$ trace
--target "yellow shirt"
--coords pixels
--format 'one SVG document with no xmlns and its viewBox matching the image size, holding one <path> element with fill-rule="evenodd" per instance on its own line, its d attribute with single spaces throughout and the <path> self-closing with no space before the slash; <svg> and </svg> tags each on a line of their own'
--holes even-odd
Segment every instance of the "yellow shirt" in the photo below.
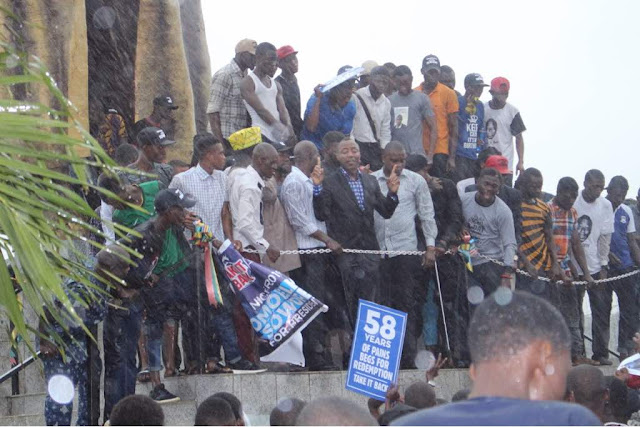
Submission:
<svg viewBox="0 0 640 427">
<path fill-rule="evenodd" d="M 428 94 L 435 114 L 438 131 L 437 141 L 435 150 L 435 154 L 449 154 L 449 138 L 448 115 L 459 111 L 459 106 L 457 97 L 455 92 L 443 84 L 438 83 L 432 92 Z M 423 146 L 427 154 L 429 152 L 430 138 L 430 129 L 426 124 L 423 128 Z M 423 82 L 414 90 L 423 91 Z"/>
</svg>

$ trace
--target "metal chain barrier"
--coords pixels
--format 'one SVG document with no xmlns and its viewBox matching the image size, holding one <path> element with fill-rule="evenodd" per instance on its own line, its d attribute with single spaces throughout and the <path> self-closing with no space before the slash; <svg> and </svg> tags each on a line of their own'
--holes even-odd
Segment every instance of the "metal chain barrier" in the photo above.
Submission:
<svg viewBox="0 0 640 427">
<path fill-rule="evenodd" d="M 380 255 L 411 255 L 420 256 L 424 255 L 425 251 L 394 251 L 372 250 L 348 249 L 343 249 L 344 253 Z M 330 249 L 325 248 L 323 249 L 293 250 L 281 250 L 280 255 L 306 255 L 313 254 L 332 253 Z M 593 284 L 601 284 L 618 280 L 633 276 L 640 273 L 640 270 L 634 270 L 618 276 L 595 280 Z M 482 255 L 478 254 L 478 257 L 485 259 L 506 268 L 506 264 L 498 260 Z M 544 277 L 538 276 L 537 279 L 545 282 L 564 283 L 561 281 L 557 281 Z M 514 269 L 515 273 L 529 277 L 533 277 L 527 272 L 520 269 Z M 266 252 L 253 249 L 242 250 L 247 253 L 263 254 Z M 575 285 L 586 285 L 590 282 L 584 281 L 571 281 Z M 448 250 L 443 254 L 454 254 L 452 250 Z"/>
</svg>

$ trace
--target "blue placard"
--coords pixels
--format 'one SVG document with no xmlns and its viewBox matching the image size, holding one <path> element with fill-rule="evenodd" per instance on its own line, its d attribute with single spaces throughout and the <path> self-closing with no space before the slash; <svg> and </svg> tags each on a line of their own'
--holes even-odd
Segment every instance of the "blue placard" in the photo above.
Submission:
<svg viewBox="0 0 640 427">
<path fill-rule="evenodd" d="M 402 351 L 406 326 L 407 314 L 403 312 L 364 300 L 359 300 L 358 313 L 346 383 L 346 389 L 380 400 L 385 400 L 386 391 L 390 384 L 396 383 Z"/>
</svg>

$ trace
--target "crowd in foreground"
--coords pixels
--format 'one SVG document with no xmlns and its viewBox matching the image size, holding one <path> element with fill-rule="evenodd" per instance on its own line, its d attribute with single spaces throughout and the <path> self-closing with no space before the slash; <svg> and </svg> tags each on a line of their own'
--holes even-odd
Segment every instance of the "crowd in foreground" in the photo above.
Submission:
<svg viewBox="0 0 640 427">
<path fill-rule="evenodd" d="M 128 133 L 120 114 L 108 108 L 98 139 L 119 164 L 141 173 L 99 176 L 98 185 L 107 191 L 97 208 L 107 240 L 115 248 L 129 247 L 141 255 L 130 269 L 112 251 L 98 253 L 96 269 L 111 283 L 109 302 L 95 294 L 83 319 L 88 326 L 104 319 L 105 403 L 104 418 L 108 420 L 117 402 L 134 393 L 136 380 L 152 383 L 151 399 L 166 403 L 180 399 L 164 386 L 162 378 L 201 373 L 261 372 L 260 343 L 222 268 L 215 269 L 225 304 L 210 306 L 203 284 L 202 253 L 193 242 L 199 226 L 207 225 L 215 248 L 228 239 L 245 258 L 265 264 L 285 274 L 331 309 L 303 330 L 304 353 L 308 370 L 347 369 L 359 298 L 376 302 L 409 313 L 400 368 L 415 369 L 418 350 L 424 347 L 447 358 L 450 366 L 467 367 L 485 360 L 474 358 L 472 317 L 489 297 L 513 288 L 544 299 L 563 315 L 555 327 L 568 326 L 569 356 L 574 365 L 611 365 L 608 334 L 613 291 L 620 302 L 618 349 L 620 360 L 635 353 L 634 335 L 638 329 L 638 278 L 631 274 L 640 263 L 636 229 L 638 210 L 623 203 L 630 187 L 622 175 L 611 178 L 604 198 L 605 176 L 595 168 L 585 174 L 582 191 L 574 178 L 561 178 L 555 195 L 542 193 L 543 175 L 537 168 L 524 168 L 524 125 L 518 110 L 507 102 L 511 84 L 504 76 L 491 79 L 489 103 L 479 101 L 486 83 L 477 72 L 464 78 L 465 94 L 456 94 L 454 73 L 431 54 L 422 61 L 423 82 L 414 90 L 410 67 L 365 63 L 360 70 L 342 66 L 331 86 L 317 85 L 302 116 L 296 77 L 298 65 L 294 48 L 242 40 L 231 63 L 213 75 L 209 111 L 211 132 L 194 135 L 192 164 L 166 160 L 166 147 L 174 144 L 172 112 L 178 107 L 169 94 L 156 97 L 152 114 L 136 123 Z M 86 387 L 88 339 L 80 327 L 67 332 L 42 325 L 43 334 L 72 334 L 72 348 L 65 360 L 46 339 L 42 339 L 46 377 L 62 373 Z M 588 291 L 592 314 L 593 355 L 585 355 L 582 301 Z M 47 423 L 70 423 L 70 407 L 47 399 Z M 509 330 L 514 348 L 503 348 L 492 355 L 513 354 L 523 334 Z M 80 395 L 82 422 L 89 423 L 85 393 Z M 558 390 L 563 380 L 543 370 L 535 375 L 550 376 Z M 283 251 L 328 249 L 294 255 Z M 79 283 L 68 283 L 69 291 L 78 294 Z M 597 279 L 621 276 L 615 281 L 596 283 Z M 213 250 L 212 261 L 219 264 L 218 254 Z M 543 384 L 539 397 L 549 392 Z"/>
<path fill-rule="evenodd" d="M 294 397 L 281 399 L 270 413 L 269 422 L 270 426 L 353 425 L 626 425 L 640 425 L 640 392 L 636 389 L 628 389 L 624 382 L 629 373 L 624 370 L 617 371 L 614 376 L 605 376 L 599 368 L 587 365 L 571 367 L 570 359 L 571 345 L 570 333 L 560 312 L 546 301 L 529 293 L 502 288 L 480 303 L 474 313 L 469 329 L 469 344 L 473 366 L 473 387 L 460 390 L 453 395 L 450 402 L 437 396 L 437 387 L 433 382 L 445 360 L 439 360 L 427 371 L 425 380 L 406 385 L 393 385 L 387 392 L 385 401 L 369 400 L 367 408 L 343 397 L 326 396 L 307 402 Z M 242 402 L 231 393 L 217 392 L 198 405 L 193 425 L 250 425 L 250 419 L 245 415 Z M 145 395 L 133 395 L 125 398 L 113 408 L 110 425 L 164 425 L 163 407 Z M 635 340 L 640 347 L 640 333 Z"/>
</svg>

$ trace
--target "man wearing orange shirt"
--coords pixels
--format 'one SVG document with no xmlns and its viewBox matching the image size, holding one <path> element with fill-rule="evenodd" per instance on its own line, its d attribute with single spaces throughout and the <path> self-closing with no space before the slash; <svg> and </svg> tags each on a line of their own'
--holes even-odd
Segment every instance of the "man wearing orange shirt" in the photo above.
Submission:
<svg viewBox="0 0 640 427">
<path fill-rule="evenodd" d="M 457 97 L 454 91 L 438 81 L 441 73 L 439 58 L 434 55 L 427 55 L 423 60 L 421 71 L 425 81 L 416 88 L 429 96 L 436 119 L 436 129 L 430 129 L 427 125 L 423 127 L 423 144 L 427 157 L 432 165 L 430 172 L 431 176 L 443 177 L 455 171 L 455 159 L 458 135 L 457 124 L 457 116 L 459 108 Z M 430 138 L 432 131 L 437 133 L 437 138 Z"/>
</svg>

